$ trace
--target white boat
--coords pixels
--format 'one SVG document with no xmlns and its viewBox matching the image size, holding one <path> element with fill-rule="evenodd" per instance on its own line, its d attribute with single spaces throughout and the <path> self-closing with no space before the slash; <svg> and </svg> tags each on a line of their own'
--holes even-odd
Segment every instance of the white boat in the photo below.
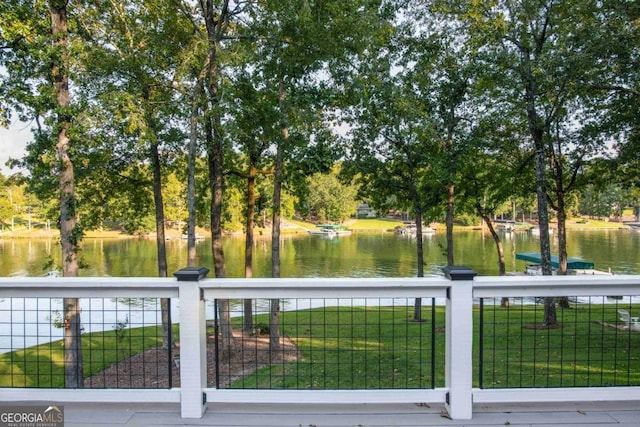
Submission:
<svg viewBox="0 0 640 427">
<path fill-rule="evenodd" d="M 529 229 L 532 235 L 539 236 L 540 234 L 540 230 L 539 226 L 534 226 Z M 549 234 L 553 234 L 554 232 L 552 228 L 549 228 Z"/>
<path fill-rule="evenodd" d="M 567 257 L 567 275 L 610 275 L 611 271 L 607 272 L 594 269 L 594 263 L 580 258 Z M 516 260 L 526 261 L 525 272 L 528 275 L 542 275 L 541 260 L 541 255 L 537 252 L 527 252 L 523 253 L 516 253 Z M 555 275 L 559 267 L 559 255 L 551 254 L 551 259 L 552 274 Z"/>
<path fill-rule="evenodd" d="M 396 230 L 400 235 L 415 236 L 417 233 L 417 226 L 411 223 L 407 223 L 404 227 L 397 227 Z M 429 226 L 422 226 L 422 234 L 425 235 L 435 234 L 436 230 Z"/>
<path fill-rule="evenodd" d="M 496 225 L 496 229 L 499 231 L 504 232 L 511 232 L 515 230 L 515 221 L 511 220 L 509 220 L 497 219 L 493 221 Z"/>
<path fill-rule="evenodd" d="M 201 234 L 196 234 L 195 237 L 196 240 L 204 240 L 205 238 L 205 236 Z M 182 240 L 186 240 L 188 239 L 188 235 L 186 234 L 182 234 L 181 237 Z"/>
<path fill-rule="evenodd" d="M 346 236 L 351 235 L 352 231 L 341 225 L 327 224 L 317 224 L 318 229 L 310 230 L 308 232 L 313 235 L 318 235 L 328 237 Z"/>
</svg>

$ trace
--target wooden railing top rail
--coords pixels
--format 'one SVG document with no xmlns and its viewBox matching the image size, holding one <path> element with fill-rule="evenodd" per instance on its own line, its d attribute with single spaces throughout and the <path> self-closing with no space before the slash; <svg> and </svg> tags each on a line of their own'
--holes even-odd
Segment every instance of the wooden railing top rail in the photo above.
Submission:
<svg viewBox="0 0 640 427">
<path fill-rule="evenodd" d="M 571 296 L 595 296 L 618 295 L 640 295 L 640 275 L 583 275 L 561 276 L 507 276 L 503 277 L 485 276 L 476 277 L 473 282 L 473 296 L 477 298 L 544 296 L 548 297 Z"/>
<path fill-rule="evenodd" d="M 78 277 L 74 278 L 62 277 L 49 277 L 43 278 L 21 277 L 19 278 L 0 278 L 0 296 L 7 297 L 45 297 L 58 298 L 67 297 L 80 298 L 103 297 L 158 297 L 167 298 L 178 297 L 178 282 L 172 278 L 126 278 L 104 277 Z"/>
<path fill-rule="evenodd" d="M 436 298 L 445 297 L 447 288 L 451 286 L 451 282 L 443 278 L 417 278 L 286 278 L 276 279 L 268 278 L 246 279 L 207 279 L 199 282 L 200 287 L 204 290 L 205 297 L 216 298 L 369 298 L 432 297 Z"/>
</svg>

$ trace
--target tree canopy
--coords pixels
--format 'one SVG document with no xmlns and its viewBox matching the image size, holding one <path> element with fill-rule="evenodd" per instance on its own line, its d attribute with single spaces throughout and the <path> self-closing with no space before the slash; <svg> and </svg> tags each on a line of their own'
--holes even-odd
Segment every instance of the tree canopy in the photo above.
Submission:
<svg viewBox="0 0 640 427">
<path fill-rule="evenodd" d="M 61 114 L 69 119 L 69 154 L 75 162 L 75 212 L 78 230 L 113 225 L 132 233 L 149 231 L 161 204 L 166 218 L 156 220 L 179 227 L 188 222 L 215 231 L 246 227 L 246 179 L 255 179 L 253 216 L 266 226 L 281 212 L 288 216 L 313 210 L 320 218 L 341 222 L 347 215 L 328 201 L 356 183 L 357 195 L 346 198 L 366 202 L 381 211 L 400 210 L 434 221 L 477 212 L 477 201 L 488 212 L 536 211 L 540 222 L 548 223 L 546 203 L 560 223 L 579 206 L 597 216 L 606 210 L 602 192 L 637 205 L 637 197 L 617 195 L 638 188 L 638 130 L 640 7 L 622 0 L 595 2 L 544 0 L 479 2 L 471 1 L 251 1 L 205 0 L 201 2 L 141 0 L 90 3 L 69 1 L 65 72 L 70 90 L 68 106 L 57 105 L 49 58 L 58 58 L 61 47 L 51 41 L 48 3 L 38 0 L 7 0 L 0 7 L 0 126 L 18 120 L 32 123 L 33 137 L 24 156 L 12 163 L 23 168 L 26 191 L 39 196 L 38 209 L 51 206 L 59 194 L 58 161 L 52 138 L 58 133 Z M 17 206 L 8 202 L 6 191 L 0 197 L 3 224 Z M 332 169 L 340 164 L 339 184 Z"/>
</svg>

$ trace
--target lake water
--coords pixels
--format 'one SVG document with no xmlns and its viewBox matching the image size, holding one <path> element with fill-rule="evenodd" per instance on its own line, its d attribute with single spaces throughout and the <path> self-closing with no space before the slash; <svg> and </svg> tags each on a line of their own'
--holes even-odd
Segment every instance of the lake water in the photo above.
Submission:
<svg viewBox="0 0 640 427">
<path fill-rule="evenodd" d="M 355 233 L 350 236 L 329 239 L 302 233 L 283 237 L 281 253 L 281 277 L 410 277 L 416 275 L 415 240 L 390 233 Z M 146 239 L 86 239 L 82 245 L 82 258 L 87 267 L 80 272 L 82 276 L 140 277 L 157 275 L 155 241 Z M 598 270 L 610 270 L 618 274 L 640 274 L 640 232 L 629 230 L 595 230 L 591 231 L 570 231 L 568 235 L 568 256 L 581 258 L 594 262 Z M 50 261 L 60 265 L 60 249 L 56 240 L 34 239 L 0 239 L 0 277 L 15 276 L 43 276 Z M 498 270 L 495 246 L 489 234 L 478 231 L 455 232 L 455 263 L 475 269 L 479 275 L 496 275 Z M 527 232 L 502 234 L 508 271 L 524 271 L 524 262 L 515 260 L 516 252 L 539 251 L 539 239 Z M 444 253 L 446 243 L 444 233 L 425 236 L 425 269 L 427 273 L 439 274 L 446 261 Z M 240 237 L 225 238 L 224 247 L 229 277 L 242 277 L 244 273 L 244 239 Z M 270 238 L 257 240 L 254 252 L 254 277 L 270 277 Z M 169 240 L 167 244 L 169 271 L 174 272 L 186 265 L 186 240 Z M 210 240 L 199 241 L 197 247 L 198 265 L 212 269 Z"/>
</svg>

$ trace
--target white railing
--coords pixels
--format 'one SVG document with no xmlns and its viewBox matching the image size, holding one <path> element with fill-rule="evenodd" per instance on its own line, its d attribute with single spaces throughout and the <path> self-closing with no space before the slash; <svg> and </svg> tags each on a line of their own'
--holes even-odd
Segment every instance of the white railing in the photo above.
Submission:
<svg viewBox="0 0 640 427">
<path fill-rule="evenodd" d="M 45 278 L 0 278 L 0 299 L 7 298 L 117 298 L 179 298 L 179 284 L 175 279 L 149 278 L 67 278 L 47 277 Z M 38 401 L 61 402 L 180 402 L 180 390 L 145 389 L 143 393 L 134 389 L 87 389 L 7 388 L 0 388 L 0 401 Z M 2 319 L 2 323 L 6 325 L 9 319 Z"/>
<path fill-rule="evenodd" d="M 574 276 L 526 276 L 504 277 L 476 277 L 473 283 L 473 298 L 532 297 L 560 297 L 569 295 L 584 297 L 598 297 L 614 295 L 640 296 L 640 276 L 634 275 L 578 275 Z M 472 389 L 472 399 L 474 403 L 492 403 L 549 402 L 610 401 L 640 400 L 640 387 L 571 387 L 570 389 L 564 388 L 530 388 L 508 389 Z M 640 356 L 640 347 L 631 350 L 636 351 Z"/>
<path fill-rule="evenodd" d="M 473 387 L 473 310 L 478 298 L 525 297 L 578 295 L 583 296 L 640 295 L 640 276 L 471 277 L 467 270 L 451 271 L 448 278 L 302 279 L 202 279 L 201 271 L 192 270 L 176 279 L 140 278 L 45 278 L 0 278 L 0 298 L 32 298 L 49 297 L 98 298 L 131 297 L 178 298 L 180 307 L 180 388 L 164 389 L 42 389 L 0 388 L 0 401 L 111 402 L 180 402 L 183 418 L 200 418 L 206 409 L 206 402 L 351 403 L 425 402 L 445 404 L 451 419 L 471 419 L 473 403 L 506 402 L 640 400 L 640 387 L 616 387 L 572 388 L 569 394 L 566 388 L 522 389 L 479 389 Z M 216 389 L 207 386 L 205 299 L 273 299 L 412 298 L 417 297 L 437 299 L 446 305 L 445 339 L 445 387 L 420 390 L 255 390 Z"/>
</svg>

